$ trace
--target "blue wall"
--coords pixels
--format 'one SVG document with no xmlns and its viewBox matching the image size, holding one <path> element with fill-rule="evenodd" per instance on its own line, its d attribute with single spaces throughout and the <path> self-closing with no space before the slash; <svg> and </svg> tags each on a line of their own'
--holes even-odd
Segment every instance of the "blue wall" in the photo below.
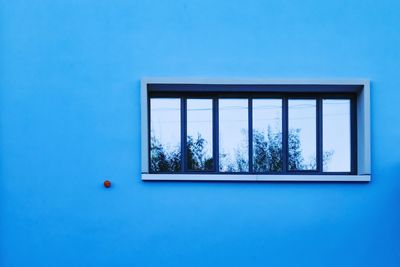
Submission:
<svg viewBox="0 0 400 267">
<path fill-rule="evenodd" d="M 0 266 L 387 266 L 400 266 L 400 149 L 396 148 L 400 134 L 399 114 L 400 110 L 400 5 L 398 1 L 372 0 L 344 1 L 277 1 L 200 1 L 56 0 L 24 1 L 1 1 L 0 32 L 0 157 Z M 140 177 L 140 119 L 139 80 L 143 76 L 297 78 L 366 78 L 372 80 L 372 183 L 245 183 L 141 182 Z M 108 191 L 101 185 L 106 177 L 114 183 Z"/>
</svg>

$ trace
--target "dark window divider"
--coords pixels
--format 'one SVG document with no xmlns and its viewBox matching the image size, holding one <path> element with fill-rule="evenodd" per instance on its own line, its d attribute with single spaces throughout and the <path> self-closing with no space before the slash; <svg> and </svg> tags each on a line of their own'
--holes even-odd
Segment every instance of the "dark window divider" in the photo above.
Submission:
<svg viewBox="0 0 400 267">
<path fill-rule="evenodd" d="M 181 172 L 186 172 L 188 171 L 187 160 L 188 156 L 187 143 L 187 99 L 183 97 L 181 99 Z"/>
<path fill-rule="evenodd" d="M 317 148 L 316 155 L 316 160 L 317 166 L 316 170 L 319 174 L 323 172 L 323 110 L 322 99 L 323 98 L 319 97 L 316 100 L 316 113 L 317 111 L 316 118 L 316 132 L 317 130 L 316 137 L 317 137 L 316 144 L 317 145 L 316 150 Z"/>
<path fill-rule="evenodd" d="M 248 103 L 248 151 L 249 155 L 248 160 L 249 171 L 250 173 L 254 172 L 253 169 L 253 114 L 252 116 L 253 108 L 253 99 L 250 97 L 249 96 Z"/>
<path fill-rule="evenodd" d="M 357 127 L 357 98 L 353 96 L 350 101 L 350 111 L 351 115 L 350 119 L 351 123 L 350 127 L 351 131 L 351 135 L 350 139 L 351 145 L 351 152 L 350 150 L 351 156 L 351 164 L 350 168 L 352 174 L 356 174 L 358 166 L 357 161 L 357 149 L 358 151 L 357 142 L 358 142 L 357 137 L 358 128 Z"/>
<path fill-rule="evenodd" d="M 148 150 L 148 169 L 150 174 L 152 172 L 151 167 L 151 99 L 152 98 L 148 97 L 147 102 L 148 107 L 147 114 L 148 121 L 147 122 L 148 136 L 147 140 Z"/>
<path fill-rule="evenodd" d="M 288 131 L 288 98 L 283 96 L 282 101 L 282 170 L 283 174 L 288 172 L 289 159 L 288 136 L 289 136 Z"/>
<path fill-rule="evenodd" d="M 213 168 L 215 172 L 219 172 L 219 115 L 218 106 L 219 108 L 218 98 L 214 97 L 213 100 L 213 162 L 214 166 Z"/>
</svg>

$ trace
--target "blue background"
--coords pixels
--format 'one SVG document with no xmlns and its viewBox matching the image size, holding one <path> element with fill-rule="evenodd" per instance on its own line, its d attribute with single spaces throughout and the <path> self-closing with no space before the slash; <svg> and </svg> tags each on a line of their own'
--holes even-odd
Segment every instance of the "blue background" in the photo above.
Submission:
<svg viewBox="0 0 400 267">
<path fill-rule="evenodd" d="M 69 0 L 2 1 L 0 12 L 0 149 L 0 266 L 400 266 L 400 151 L 397 147 L 400 134 L 399 114 L 400 110 L 400 5 L 398 1 L 372 0 L 338 1 L 215 1 L 211 0 L 189 1 Z M 366 78 L 372 80 L 372 183 L 273 183 L 141 182 L 140 177 L 140 78 L 147 76 L 179 77 L 286 78 Z M 101 183 L 107 178 L 113 182 L 112 188 L 106 190 Z"/>
</svg>

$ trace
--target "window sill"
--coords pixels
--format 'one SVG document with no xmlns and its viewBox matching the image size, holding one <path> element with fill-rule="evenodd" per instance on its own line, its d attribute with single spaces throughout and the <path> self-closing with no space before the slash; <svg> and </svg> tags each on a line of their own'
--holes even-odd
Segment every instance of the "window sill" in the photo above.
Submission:
<svg viewBox="0 0 400 267">
<path fill-rule="evenodd" d="M 372 179 L 370 175 L 300 175 L 264 175 L 242 174 L 152 174 L 142 173 L 142 177 L 141 177 L 143 181 L 254 181 L 272 181 L 283 182 L 287 181 L 310 182 L 368 182 Z"/>
</svg>

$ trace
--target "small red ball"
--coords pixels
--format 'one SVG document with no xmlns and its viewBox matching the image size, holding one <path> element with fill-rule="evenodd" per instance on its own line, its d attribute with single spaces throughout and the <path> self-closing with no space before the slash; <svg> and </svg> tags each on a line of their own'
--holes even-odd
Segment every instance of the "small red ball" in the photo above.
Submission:
<svg viewBox="0 0 400 267">
<path fill-rule="evenodd" d="M 111 186 L 111 182 L 109 180 L 105 180 L 107 181 L 104 181 L 104 185 L 107 189 L 108 188 Z"/>
</svg>

